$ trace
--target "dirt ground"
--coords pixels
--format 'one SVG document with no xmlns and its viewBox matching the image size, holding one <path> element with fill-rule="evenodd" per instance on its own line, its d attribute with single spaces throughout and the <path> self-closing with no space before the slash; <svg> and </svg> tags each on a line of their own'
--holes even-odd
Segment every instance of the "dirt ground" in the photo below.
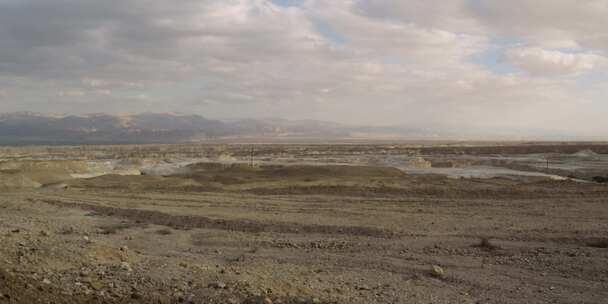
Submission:
<svg viewBox="0 0 608 304">
<path fill-rule="evenodd" d="M 0 203 L 0 303 L 565 303 L 608 303 L 608 185 L 533 178 L 453 179 L 432 175 L 409 175 L 392 168 L 364 166 L 279 166 L 259 168 L 197 164 L 189 172 L 170 176 L 127 176 L 111 175 L 66 181 L 60 186 L 1 189 Z"/>
</svg>

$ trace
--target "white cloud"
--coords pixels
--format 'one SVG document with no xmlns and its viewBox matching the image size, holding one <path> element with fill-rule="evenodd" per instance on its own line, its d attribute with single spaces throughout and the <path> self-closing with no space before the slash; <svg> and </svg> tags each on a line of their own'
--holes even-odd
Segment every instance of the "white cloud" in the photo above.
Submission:
<svg viewBox="0 0 608 304">
<path fill-rule="evenodd" d="M 477 1 L 470 7 L 476 19 L 486 25 L 491 32 L 504 36 L 508 36 L 512 38 L 524 39 L 529 43 L 548 48 L 578 47 L 608 53 L 608 35 L 605 29 L 608 28 L 608 0 L 587 0 L 583 1 L 561 0 L 511 0 L 507 1 L 497 0 L 490 1 Z"/>
<path fill-rule="evenodd" d="M 555 50 L 548 50 L 537 47 L 516 47 L 507 51 L 507 58 L 512 64 L 532 74 L 550 76 L 577 75 L 586 72 L 603 65 L 607 62 L 606 58 L 598 55 L 586 53 L 567 53 Z"/>
<path fill-rule="evenodd" d="M 544 126 L 543 116 L 565 117 L 584 95 L 591 107 L 578 109 L 578 121 L 586 123 L 585 113 L 597 112 L 601 97 L 598 88 L 608 84 L 608 80 L 598 78 L 594 87 L 581 87 L 582 75 L 588 72 L 606 72 L 608 0 L 571 1 L 567 0 L 490 0 L 484 1 L 444 0 L 302 0 L 298 6 L 281 7 L 268 0 L 183 0 L 177 5 L 171 1 L 146 0 L 67 1 L 63 0 L 31 0 L 0 2 L 0 87 L 10 89 L 11 101 L 0 102 L 0 111 L 24 110 L 69 112 L 126 111 L 146 111 L 150 110 L 198 113 L 211 117 L 282 116 L 288 118 L 313 118 L 365 124 L 464 122 L 480 125 L 509 124 Z M 500 63 L 517 67 L 527 73 L 510 74 L 495 67 Z M 506 55 L 504 63 L 492 57 L 475 60 L 492 52 Z M 549 103 L 553 105 L 549 113 L 540 111 Z"/>
</svg>

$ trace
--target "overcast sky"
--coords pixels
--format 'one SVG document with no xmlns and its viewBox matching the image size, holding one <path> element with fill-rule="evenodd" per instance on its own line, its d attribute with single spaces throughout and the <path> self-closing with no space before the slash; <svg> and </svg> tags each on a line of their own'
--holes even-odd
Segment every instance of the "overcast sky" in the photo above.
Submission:
<svg viewBox="0 0 608 304">
<path fill-rule="evenodd" d="M 359 124 L 424 124 L 441 123 L 488 128 L 570 129 L 590 134 L 608 132 L 608 0 L 256 0 L 0 0 L 0 112 L 24 111 L 51 112 L 178 112 L 199 114 L 211 118 L 256 117 L 280 117 L 294 119 L 317 119 Z"/>
</svg>

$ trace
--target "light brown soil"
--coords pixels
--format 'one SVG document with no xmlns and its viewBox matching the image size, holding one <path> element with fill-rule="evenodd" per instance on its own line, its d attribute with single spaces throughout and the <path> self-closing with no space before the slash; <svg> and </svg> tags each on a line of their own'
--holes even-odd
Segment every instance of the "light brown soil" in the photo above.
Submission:
<svg viewBox="0 0 608 304">
<path fill-rule="evenodd" d="M 606 185 L 532 179 L 517 181 L 504 179 L 460 180 L 434 176 L 411 176 L 373 167 L 346 168 L 329 166 L 318 168 L 303 167 L 258 169 L 239 168 L 223 169 L 198 168 L 192 175 L 166 177 L 138 176 L 107 176 L 84 180 L 66 181 L 67 189 L 48 188 L 2 190 L 0 202 L 0 303 L 261 303 L 266 298 L 278 303 L 606 303 L 608 296 L 608 189 Z M 432 272 L 433 265 L 442 267 L 444 276 Z"/>
</svg>

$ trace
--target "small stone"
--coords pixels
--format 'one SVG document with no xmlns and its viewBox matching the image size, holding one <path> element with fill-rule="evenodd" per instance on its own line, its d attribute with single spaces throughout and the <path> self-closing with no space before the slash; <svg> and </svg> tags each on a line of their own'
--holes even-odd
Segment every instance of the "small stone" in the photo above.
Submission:
<svg viewBox="0 0 608 304">
<path fill-rule="evenodd" d="M 42 283 L 48 285 L 52 284 L 50 283 L 52 282 L 48 279 L 47 278 L 43 279 Z"/>
<path fill-rule="evenodd" d="M 307 303 L 306 299 L 302 298 L 296 298 L 295 301 L 295 303 L 300 304 L 305 304 Z"/>
<path fill-rule="evenodd" d="M 319 304 L 321 303 L 320 299 L 316 298 L 313 298 L 312 301 L 313 304 Z"/>
<path fill-rule="evenodd" d="M 128 247 L 126 246 L 122 246 L 121 248 L 120 246 L 120 251 L 125 252 L 129 251 L 128 250 Z"/>
<path fill-rule="evenodd" d="M 445 276 L 445 272 L 443 268 L 437 265 L 433 265 L 431 271 L 431 275 L 438 278 L 442 278 Z"/>
<path fill-rule="evenodd" d="M 209 284 L 210 289 L 211 288 L 218 289 L 226 289 L 227 287 L 227 285 L 225 283 L 221 282 L 216 282 Z"/>
<path fill-rule="evenodd" d="M 270 298 L 266 297 L 265 297 L 262 302 L 264 304 L 273 304 L 273 302 Z"/>
<path fill-rule="evenodd" d="M 98 281 L 93 281 L 91 282 L 90 283 L 91 287 L 95 290 L 99 290 L 103 289 L 104 285 L 102 282 Z"/>
<path fill-rule="evenodd" d="M 238 301 L 237 300 L 233 298 L 229 298 L 227 301 L 228 304 L 238 304 Z"/>
<path fill-rule="evenodd" d="M 120 264 L 120 268 L 128 272 L 132 272 L 133 271 L 132 268 L 129 263 L 125 262 L 123 262 Z"/>
<path fill-rule="evenodd" d="M 40 233 L 40 235 L 46 237 L 50 235 L 50 234 L 49 232 L 45 230 L 41 230 Z"/>
<path fill-rule="evenodd" d="M 136 292 L 135 292 L 131 294 L 131 299 L 141 299 L 142 297 L 142 295 L 140 293 Z"/>
</svg>

